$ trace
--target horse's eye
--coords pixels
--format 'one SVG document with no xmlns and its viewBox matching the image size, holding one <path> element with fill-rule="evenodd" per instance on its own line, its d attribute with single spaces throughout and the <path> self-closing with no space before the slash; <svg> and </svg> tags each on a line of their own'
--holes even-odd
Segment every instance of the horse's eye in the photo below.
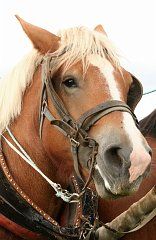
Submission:
<svg viewBox="0 0 156 240">
<path fill-rule="evenodd" d="M 64 79 L 63 83 L 66 87 L 71 88 L 76 88 L 77 86 L 76 80 L 72 78 L 69 78 L 65 80 Z"/>
</svg>

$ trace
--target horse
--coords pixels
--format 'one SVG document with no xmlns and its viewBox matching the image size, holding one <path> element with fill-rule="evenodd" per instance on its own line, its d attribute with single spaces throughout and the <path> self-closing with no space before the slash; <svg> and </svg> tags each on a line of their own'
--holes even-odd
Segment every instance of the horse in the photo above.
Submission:
<svg viewBox="0 0 156 240">
<path fill-rule="evenodd" d="M 130 207 L 133 203 L 138 201 L 140 199 L 155 185 L 156 185 L 156 178 L 155 174 L 156 170 L 156 110 L 155 110 L 139 122 L 141 132 L 145 137 L 152 149 L 153 153 L 153 155 L 150 174 L 148 178 L 144 179 L 140 187 L 140 188 L 134 195 L 125 197 L 124 198 L 113 201 L 111 200 L 107 202 L 101 199 L 100 198 L 99 205 L 99 215 L 102 222 L 108 222 Z M 131 233 L 125 235 L 122 239 L 128 240 L 133 239 L 133 240 L 141 238 L 143 240 L 149 239 L 150 240 L 154 240 L 156 236 L 156 220 L 154 217 L 149 223 L 139 230 L 135 232 Z"/>
<path fill-rule="evenodd" d="M 58 35 L 53 34 L 46 30 L 31 24 L 16 16 L 26 34 L 33 44 L 33 50 L 1 81 L 0 92 L 0 122 L 1 142 L 0 163 L 1 167 L 0 176 L 0 227 L 0 239 L 10 240 L 19 239 L 85 239 L 87 233 L 98 220 L 97 207 L 98 196 L 110 199 L 132 194 L 137 191 L 142 181 L 149 173 L 151 161 L 151 149 L 139 129 L 137 119 L 133 112 L 142 94 L 142 88 L 138 80 L 121 66 L 116 49 L 108 38 L 102 26 L 98 25 L 93 31 L 82 26 L 60 31 Z"/>
</svg>

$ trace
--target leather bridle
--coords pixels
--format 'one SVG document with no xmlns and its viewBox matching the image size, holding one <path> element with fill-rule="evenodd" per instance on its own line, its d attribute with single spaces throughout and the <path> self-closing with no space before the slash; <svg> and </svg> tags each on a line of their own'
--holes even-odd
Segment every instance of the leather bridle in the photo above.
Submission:
<svg viewBox="0 0 156 240">
<path fill-rule="evenodd" d="M 39 113 L 39 134 L 42 139 L 42 135 L 44 119 L 46 117 L 49 122 L 53 125 L 58 127 L 58 128 L 64 135 L 68 137 L 70 141 L 71 147 L 72 156 L 74 161 L 74 167 L 75 171 L 78 176 L 84 183 L 82 191 L 78 198 L 82 195 L 90 182 L 92 178 L 94 168 L 96 161 L 96 156 L 98 152 L 98 144 L 95 139 L 89 137 L 88 132 L 91 127 L 100 119 L 105 116 L 115 111 L 128 112 L 133 118 L 138 127 L 138 121 L 135 115 L 127 104 L 121 101 L 116 100 L 112 100 L 104 102 L 89 110 L 82 114 L 79 119 L 75 121 L 70 114 L 69 114 L 62 101 L 56 92 L 53 86 L 51 73 L 46 70 L 50 68 L 47 65 L 47 61 L 43 60 L 42 65 L 42 83 L 43 83 L 41 95 L 41 101 Z M 82 146 L 89 151 L 88 158 L 84 164 L 86 168 L 89 168 L 89 174 L 88 178 L 86 182 L 84 182 L 82 175 L 80 171 L 80 159 L 83 153 L 79 151 L 80 146 Z M 56 110 L 59 116 L 59 119 L 55 118 L 48 108 L 48 95 Z M 77 195 L 74 195 L 74 200 L 76 200 Z M 73 198 L 71 197 L 70 201 L 72 202 Z M 67 190 L 65 194 L 68 194 Z"/>
<path fill-rule="evenodd" d="M 53 86 L 50 73 L 46 69 L 50 69 L 47 61 L 43 58 L 42 65 L 42 82 L 43 84 L 41 94 L 41 100 L 39 112 L 39 132 L 40 138 L 42 138 L 44 119 L 47 118 L 50 123 L 58 128 L 65 136 L 69 138 L 71 145 L 71 150 L 74 162 L 75 178 L 77 180 L 72 180 L 75 185 L 75 187 L 71 189 L 72 194 L 66 190 L 62 189 L 60 185 L 51 181 L 53 187 L 56 192 L 56 196 L 60 197 L 65 201 L 71 203 L 77 202 L 76 205 L 82 204 L 82 214 L 84 219 L 79 218 L 83 221 L 79 225 L 73 225 L 73 227 L 61 227 L 53 223 L 43 221 L 40 220 L 43 216 L 35 212 L 33 207 L 29 204 L 27 199 L 24 199 L 24 195 L 19 196 L 15 189 L 12 194 L 14 198 L 20 198 L 20 202 L 24 203 L 27 206 L 28 212 L 24 218 L 25 219 L 29 216 L 30 208 L 33 213 L 30 217 L 31 220 L 27 227 L 31 230 L 30 226 L 32 225 L 34 214 L 38 214 L 39 222 L 31 229 L 34 230 L 39 229 L 39 232 L 50 236 L 54 236 L 58 239 L 61 239 L 57 236 L 65 236 L 65 239 L 84 239 L 88 233 L 93 234 L 93 238 L 89 235 L 89 240 L 94 239 L 94 230 L 98 225 L 98 215 L 97 211 L 98 199 L 97 194 L 92 191 L 88 186 L 93 176 L 94 167 L 96 163 L 96 156 L 98 152 L 98 144 L 95 139 L 89 137 L 88 131 L 99 119 L 115 111 L 129 112 L 138 127 L 138 122 L 136 117 L 129 106 L 122 101 L 112 100 L 102 103 L 82 114 L 78 120 L 74 120 L 68 112 Z M 7 131 L 13 141 L 20 149 L 23 157 L 35 170 L 39 170 L 34 164 L 22 147 L 18 142 L 9 129 Z M 87 152 L 87 158 L 82 167 L 84 167 L 89 170 L 89 175 L 87 181 L 85 182 L 81 173 L 80 166 L 81 159 L 83 159 L 86 152 Z M 7 183 L 8 185 L 8 189 L 11 188 L 8 192 L 8 196 L 3 200 L 7 206 L 3 213 L 2 209 L 1 212 L 6 216 L 5 210 L 9 207 L 10 209 L 10 202 L 8 206 L 8 197 L 12 191 L 12 187 L 5 178 L 0 178 L 5 180 L 5 187 Z M 54 117 L 48 107 L 48 102 L 49 98 L 56 110 L 59 117 L 58 119 Z M 1 166 L 4 166 L 4 171 L 9 180 L 10 176 L 9 170 L 6 171 L 7 167 L 3 156 Z M 14 220 L 18 225 L 20 222 L 16 212 Z M 19 152 L 12 145 L 8 145 L 11 147 L 19 154 Z M 6 195 L 6 191 L 2 191 L 1 196 Z M 14 204 L 9 213 L 15 209 Z M 10 144 L 8 140 L 2 135 L 3 138 Z M 75 190 L 79 186 L 80 191 Z M 0 174 L 4 174 L 0 170 Z M 20 203 L 17 207 L 21 207 Z M 72 204 L 71 208 L 76 204 Z M 14 181 L 15 186 L 17 185 Z"/>
</svg>

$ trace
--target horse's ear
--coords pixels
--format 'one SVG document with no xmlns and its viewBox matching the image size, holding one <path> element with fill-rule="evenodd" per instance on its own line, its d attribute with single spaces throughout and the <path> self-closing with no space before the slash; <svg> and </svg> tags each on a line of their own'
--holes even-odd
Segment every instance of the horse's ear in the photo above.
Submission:
<svg viewBox="0 0 156 240">
<path fill-rule="evenodd" d="M 57 50 L 59 46 L 59 42 L 60 38 L 57 36 L 53 34 L 48 31 L 41 28 L 33 25 L 25 21 L 19 17 L 20 16 L 15 15 L 16 17 L 19 21 L 23 29 L 29 38 L 32 42 L 35 48 L 39 50 L 43 54 L 49 51 L 53 52 Z"/>
<path fill-rule="evenodd" d="M 102 25 L 98 25 L 93 29 L 96 31 L 102 33 L 107 36 L 107 35 Z"/>
</svg>

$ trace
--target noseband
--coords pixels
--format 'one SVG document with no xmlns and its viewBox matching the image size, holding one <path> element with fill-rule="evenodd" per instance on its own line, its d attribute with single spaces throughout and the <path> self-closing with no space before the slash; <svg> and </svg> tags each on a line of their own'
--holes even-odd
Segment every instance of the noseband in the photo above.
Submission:
<svg viewBox="0 0 156 240">
<path fill-rule="evenodd" d="M 71 146 L 71 150 L 74 162 L 74 168 L 77 175 L 83 182 L 84 184 L 82 191 L 79 196 L 75 195 L 70 196 L 69 202 L 75 201 L 79 199 L 79 198 L 85 191 L 92 178 L 94 168 L 96 161 L 96 156 L 98 152 L 98 144 L 95 139 L 89 137 L 88 132 L 91 127 L 100 119 L 105 116 L 115 111 L 128 112 L 133 118 L 138 128 L 138 121 L 135 115 L 131 109 L 128 105 L 121 101 L 116 100 L 112 100 L 104 102 L 89 110 L 82 114 L 79 119 L 75 121 L 70 114 L 69 114 L 62 101 L 54 89 L 52 82 L 51 77 L 47 71 L 47 63 L 43 61 L 42 66 L 42 84 L 43 82 L 41 97 L 41 101 L 39 115 L 39 134 L 42 139 L 42 134 L 43 124 L 45 117 L 49 120 L 52 125 L 57 126 L 62 133 L 69 138 Z M 80 169 L 80 159 L 84 153 L 79 151 L 80 146 L 85 147 L 83 148 L 89 150 L 89 154 L 88 158 L 85 163 L 84 163 L 89 170 L 89 174 L 88 178 L 86 182 L 84 182 Z M 55 118 L 48 108 L 48 95 L 59 115 L 59 119 Z M 65 194 L 69 196 L 68 192 L 63 193 L 59 184 L 61 194 Z"/>
</svg>

